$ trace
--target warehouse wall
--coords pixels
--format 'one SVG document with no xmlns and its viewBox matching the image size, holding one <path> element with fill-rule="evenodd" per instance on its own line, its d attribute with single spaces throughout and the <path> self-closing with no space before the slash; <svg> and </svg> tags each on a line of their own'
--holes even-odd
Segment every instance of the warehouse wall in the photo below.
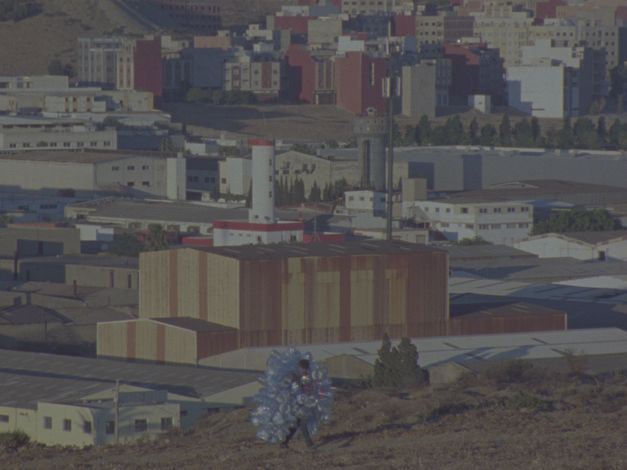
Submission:
<svg viewBox="0 0 627 470">
<path fill-rule="evenodd" d="M 445 334 L 448 315 L 448 259 L 446 253 L 421 251 L 401 254 L 293 258 L 286 260 L 264 260 L 242 261 L 240 290 L 241 306 L 240 347 L 280 344 L 314 343 L 378 339 L 386 332 L 392 336 L 421 336 Z"/>
<path fill-rule="evenodd" d="M 163 362 L 197 364 L 197 349 L 196 332 L 152 321 L 140 319 L 127 321 L 99 323 L 97 334 L 97 355 L 102 356 L 144 360 L 158 362 Z"/>
<path fill-rule="evenodd" d="M 209 253 L 191 249 L 182 249 L 147 253 L 140 255 L 140 300 L 139 317 L 171 317 L 186 316 L 237 328 L 239 324 L 239 299 L 237 294 L 239 290 L 239 269 L 237 260 Z"/>
</svg>

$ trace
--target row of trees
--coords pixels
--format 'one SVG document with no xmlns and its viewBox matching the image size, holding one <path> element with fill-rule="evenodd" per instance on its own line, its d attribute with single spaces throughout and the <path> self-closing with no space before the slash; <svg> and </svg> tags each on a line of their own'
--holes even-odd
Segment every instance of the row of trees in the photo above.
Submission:
<svg viewBox="0 0 627 470">
<path fill-rule="evenodd" d="M 428 383 L 428 375 L 427 371 L 419 367 L 418 362 L 419 355 L 416 347 L 409 338 L 402 338 L 397 347 L 392 345 L 389 336 L 385 333 L 381 347 L 378 351 L 378 356 L 374 366 L 374 374 L 372 380 L 372 385 L 376 387 L 383 387 L 404 388 L 419 385 L 423 385 Z"/>
<path fill-rule="evenodd" d="M 111 247 L 111 253 L 120 256 L 124 256 L 137 257 L 142 252 L 163 250 L 168 248 L 168 244 L 167 233 L 161 225 L 151 225 L 142 242 L 136 234 L 128 233 L 116 235 Z"/>
<path fill-rule="evenodd" d="M 569 149 L 627 149 L 627 125 L 616 118 L 609 127 L 603 115 L 595 121 L 588 118 L 578 118 L 573 122 L 568 118 L 564 119 L 559 129 L 549 127 L 543 132 L 537 117 L 529 119 L 524 118 L 513 124 L 506 113 L 497 127 L 489 123 L 480 126 L 475 117 L 466 128 L 458 115 L 450 117 L 443 124 L 435 125 L 424 115 L 416 126 L 407 125 L 403 134 L 396 125 L 394 137 L 397 145 L 471 145 L 517 147 L 539 147 Z"/>
<path fill-rule="evenodd" d="M 559 211 L 554 212 L 546 219 L 541 221 L 535 222 L 533 230 L 534 235 L 546 233 L 558 233 L 588 231 L 605 231 L 614 230 L 622 228 L 620 222 L 614 219 L 607 210 L 599 209 L 588 210 L 576 208 L 571 210 Z"/>
<path fill-rule="evenodd" d="M 344 192 L 350 188 L 348 181 L 344 178 L 331 184 L 328 183 L 321 189 L 315 181 L 307 194 L 304 181 L 298 177 L 292 180 L 281 178 L 275 182 L 275 201 L 278 206 L 294 205 L 306 202 L 328 202 L 336 200 L 343 196 Z"/>
</svg>

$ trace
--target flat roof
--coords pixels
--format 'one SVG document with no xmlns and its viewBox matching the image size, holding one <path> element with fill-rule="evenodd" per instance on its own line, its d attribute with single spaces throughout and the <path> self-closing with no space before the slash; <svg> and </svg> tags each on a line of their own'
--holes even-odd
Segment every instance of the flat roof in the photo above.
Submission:
<svg viewBox="0 0 627 470">
<path fill-rule="evenodd" d="M 161 323 L 197 332 L 207 332 L 211 331 L 215 332 L 220 331 L 236 331 L 236 329 L 234 328 L 219 324 L 205 321 L 200 319 L 189 317 L 168 317 L 164 318 L 150 318 L 150 320 Z"/>
<path fill-rule="evenodd" d="M 40 257 L 36 257 L 20 258 L 19 263 L 51 264 L 76 265 L 87 266 L 136 269 L 139 269 L 139 263 L 137 258 L 119 256 L 95 255 L 58 255 L 60 256 Z"/>
<path fill-rule="evenodd" d="M 382 254 L 405 254 L 418 252 L 445 253 L 444 251 L 423 245 L 400 241 L 367 240 L 365 241 L 350 241 L 339 243 L 300 243 L 257 245 L 246 245 L 234 247 L 223 247 L 191 248 L 241 260 L 262 259 L 271 259 L 297 257 L 314 257 L 321 256 L 325 257 Z"/>
<path fill-rule="evenodd" d="M 586 243 L 595 244 L 612 240 L 627 237 L 627 230 L 616 230 L 614 231 L 596 231 L 574 232 L 566 232 L 561 235 L 563 235 L 570 238 L 582 241 Z"/>
<path fill-rule="evenodd" d="M 34 151 L 10 153 L 0 153 L 0 160 L 13 160 L 37 162 L 49 162 L 79 164 L 90 164 L 134 158 L 142 157 L 155 158 L 165 158 L 172 154 L 144 153 L 134 153 L 127 151 L 76 151 L 50 150 L 48 151 Z"/>
<path fill-rule="evenodd" d="M 511 247 L 503 245 L 496 245 L 486 244 L 484 245 L 471 245 L 467 246 L 455 245 L 444 245 L 440 247 L 447 251 L 450 256 L 451 262 L 458 261 L 494 260 L 499 259 L 537 259 L 536 255 Z"/>
<path fill-rule="evenodd" d="M 563 358 L 566 351 L 576 351 L 584 355 L 619 354 L 627 354 L 627 332 L 617 328 L 601 328 L 595 329 L 478 335 L 448 336 L 411 339 L 419 351 L 419 366 L 424 367 L 431 367 L 448 363 L 465 363 L 475 361 L 491 361 L 495 360 Z M 314 360 L 319 361 L 342 355 L 352 356 L 373 365 L 382 341 L 370 341 L 368 342 L 336 343 L 298 346 L 299 350 L 312 353 Z M 268 357 L 272 351 L 286 349 L 286 347 L 266 347 L 262 348 L 248 348 L 244 350 L 262 357 Z M 398 343 L 398 339 L 392 339 L 393 346 Z M 235 351 L 226 355 L 239 353 Z"/>
<path fill-rule="evenodd" d="M 258 372 L 228 370 L 204 367 L 165 365 L 47 354 L 27 352 L 0 349 L 0 405 L 15 406 L 31 406 L 38 401 L 70 402 L 113 387 L 117 379 L 126 384 L 169 392 L 192 397 L 205 397 L 253 382 L 258 378 Z"/>
</svg>

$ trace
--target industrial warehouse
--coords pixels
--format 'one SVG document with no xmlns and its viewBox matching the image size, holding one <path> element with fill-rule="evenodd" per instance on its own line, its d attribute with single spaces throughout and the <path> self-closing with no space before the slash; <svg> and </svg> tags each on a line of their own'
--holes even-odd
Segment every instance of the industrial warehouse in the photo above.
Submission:
<svg viewBox="0 0 627 470">
<path fill-rule="evenodd" d="M 98 324 L 97 352 L 99 356 L 166 362 L 198 364 L 201 359 L 241 348 L 380 340 L 386 334 L 395 337 L 425 337 L 452 334 L 475 334 L 567 329 L 565 313 L 555 310 L 522 309 L 509 311 L 477 312 L 455 318 L 450 318 L 448 283 L 449 271 L 448 252 L 420 245 L 397 241 L 355 241 L 342 244 L 300 244 L 252 245 L 239 247 L 185 248 L 141 254 L 140 261 L 139 318 Z"/>
</svg>

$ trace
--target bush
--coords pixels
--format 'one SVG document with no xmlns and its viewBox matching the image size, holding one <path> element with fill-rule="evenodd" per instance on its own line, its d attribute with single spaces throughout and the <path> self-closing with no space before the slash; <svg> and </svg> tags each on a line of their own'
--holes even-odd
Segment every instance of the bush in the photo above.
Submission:
<svg viewBox="0 0 627 470">
<path fill-rule="evenodd" d="M 18 431 L 0 433 L 0 448 L 10 451 L 15 451 L 22 447 L 26 446 L 30 441 L 30 437 L 24 432 L 20 430 L 16 430 Z"/>
<path fill-rule="evenodd" d="M 528 361 L 517 359 L 494 366 L 486 370 L 486 376 L 497 383 L 502 384 L 522 383 L 530 381 L 531 379 L 535 377 L 535 372 L 533 369 L 533 364 Z"/>
<path fill-rule="evenodd" d="M 378 352 L 378 358 L 375 363 L 374 369 L 373 386 L 378 387 L 404 388 L 428 383 L 428 372 L 418 366 L 418 352 L 414 344 L 407 338 L 403 338 L 397 347 L 392 347 L 391 342 L 387 333 L 382 340 L 382 345 Z"/>
</svg>

